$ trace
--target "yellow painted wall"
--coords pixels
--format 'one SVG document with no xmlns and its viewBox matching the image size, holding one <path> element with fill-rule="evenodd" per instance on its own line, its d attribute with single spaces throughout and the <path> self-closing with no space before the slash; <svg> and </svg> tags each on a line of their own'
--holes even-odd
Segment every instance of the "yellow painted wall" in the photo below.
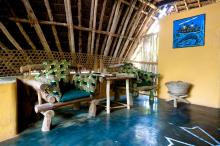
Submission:
<svg viewBox="0 0 220 146">
<path fill-rule="evenodd" d="M 17 96 L 16 95 L 16 83 L 3 83 L 5 84 L 0 84 L 0 141 L 2 141 L 6 139 L 14 137 L 16 134 L 17 129 L 16 124 L 17 120 L 16 115 L 17 102 L 16 101 Z"/>
<path fill-rule="evenodd" d="M 159 63 L 158 61 L 159 72 L 162 76 L 160 82 L 159 97 L 167 99 L 168 98 L 167 89 L 164 83 L 168 81 L 173 81 L 180 80 L 189 82 L 194 85 L 191 91 L 190 97 L 188 98 L 191 103 L 194 104 L 202 105 L 216 108 L 220 108 L 220 3 L 216 3 L 200 8 L 194 9 L 189 11 L 171 15 L 164 18 L 161 22 L 160 36 L 159 45 Z M 176 20 L 196 15 L 200 14 L 206 14 L 205 39 L 205 46 L 184 48 L 174 49 L 172 47 L 173 35 L 173 21 Z"/>
</svg>

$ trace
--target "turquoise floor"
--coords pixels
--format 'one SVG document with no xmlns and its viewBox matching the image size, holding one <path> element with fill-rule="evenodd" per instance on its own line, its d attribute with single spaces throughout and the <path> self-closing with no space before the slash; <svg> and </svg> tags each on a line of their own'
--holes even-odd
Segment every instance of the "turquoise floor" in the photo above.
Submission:
<svg viewBox="0 0 220 146">
<path fill-rule="evenodd" d="M 220 112 L 219 110 L 193 105 L 180 105 L 178 109 L 174 109 L 171 103 L 167 103 L 162 100 L 155 100 L 153 103 L 149 101 L 147 96 L 140 96 L 134 100 L 134 106 L 130 111 L 126 109 L 119 109 L 114 111 L 108 116 L 103 109 L 99 109 L 100 112 L 96 118 L 87 118 L 87 108 L 83 108 L 79 111 L 75 111 L 71 109 L 63 109 L 56 112 L 56 116 L 53 120 L 53 129 L 49 132 L 43 134 L 40 130 L 42 120 L 30 126 L 30 128 L 22 133 L 17 137 L 0 143 L 0 145 L 13 146 L 158 146 L 175 145 L 179 146 L 184 145 L 196 145 L 201 146 L 216 145 L 220 145 Z"/>
</svg>

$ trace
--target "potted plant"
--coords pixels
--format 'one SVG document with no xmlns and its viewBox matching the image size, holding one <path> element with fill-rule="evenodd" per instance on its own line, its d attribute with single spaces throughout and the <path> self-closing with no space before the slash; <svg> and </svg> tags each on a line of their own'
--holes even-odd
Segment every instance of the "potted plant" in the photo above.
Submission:
<svg viewBox="0 0 220 146">
<path fill-rule="evenodd" d="M 148 86 L 153 86 L 157 83 L 154 82 L 156 82 L 156 78 L 160 77 L 159 76 L 159 74 L 157 74 L 150 72 L 142 70 L 137 68 L 131 63 L 124 63 L 124 65 L 120 68 L 119 72 L 121 73 L 134 74 L 135 78 L 136 79 L 132 80 L 131 84 L 131 88 L 133 88 L 134 93 L 137 97 L 138 93 L 138 91 L 139 87 Z M 155 89 L 151 89 L 150 92 L 150 99 L 153 99 L 154 96 L 156 91 Z"/>
</svg>

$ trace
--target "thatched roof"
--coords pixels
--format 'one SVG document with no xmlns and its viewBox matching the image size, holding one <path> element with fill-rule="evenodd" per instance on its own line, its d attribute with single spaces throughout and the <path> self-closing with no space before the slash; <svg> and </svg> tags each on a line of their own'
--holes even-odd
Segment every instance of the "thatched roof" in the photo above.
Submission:
<svg viewBox="0 0 220 146">
<path fill-rule="evenodd" d="M 0 14 L 1 22 L 0 29 L 2 30 L 0 33 L 0 48 L 31 50 L 44 50 L 48 52 L 53 51 L 73 52 L 78 52 L 118 57 L 127 57 L 130 51 L 136 47 L 138 38 L 142 36 L 148 29 L 152 23 L 156 20 L 161 8 L 166 4 L 170 4 L 175 6 L 172 12 L 178 12 L 205 5 L 214 2 L 209 0 L 180 0 L 176 1 L 172 0 L 152 0 L 148 2 L 144 0 L 0 0 Z"/>
</svg>

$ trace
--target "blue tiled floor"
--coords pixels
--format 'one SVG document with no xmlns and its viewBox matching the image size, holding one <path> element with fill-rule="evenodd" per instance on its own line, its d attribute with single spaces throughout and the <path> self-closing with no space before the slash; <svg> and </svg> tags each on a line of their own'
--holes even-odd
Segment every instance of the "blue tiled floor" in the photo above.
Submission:
<svg viewBox="0 0 220 146">
<path fill-rule="evenodd" d="M 75 111 L 71 109 L 64 109 L 56 111 L 56 115 L 53 121 L 53 128 L 50 132 L 44 133 L 40 131 L 42 120 L 36 123 L 17 137 L 0 143 L 0 145 L 15 146 L 13 145 L 22 146 L 68 146 L 157 146 L 176 145 L 178 146 L 191 144 L 200 146 L 220 144 L 220 112 L 219 110 L 193 105 L 180 105 L 178 109 L 174 109 L 171 103 L 169 104 L 162 100 L 152 102 L 151 104 L 146 96 L 140 96 L 134 100 L 134 107 L 129 111 L 126 109 L 120 109 L 113 111 L 110 115 L 106 115 L 105 111 L 101 111 L 96 118 L 87 118 L 87 110 L 86 108 L 79 111 Z"/>
</svg>

